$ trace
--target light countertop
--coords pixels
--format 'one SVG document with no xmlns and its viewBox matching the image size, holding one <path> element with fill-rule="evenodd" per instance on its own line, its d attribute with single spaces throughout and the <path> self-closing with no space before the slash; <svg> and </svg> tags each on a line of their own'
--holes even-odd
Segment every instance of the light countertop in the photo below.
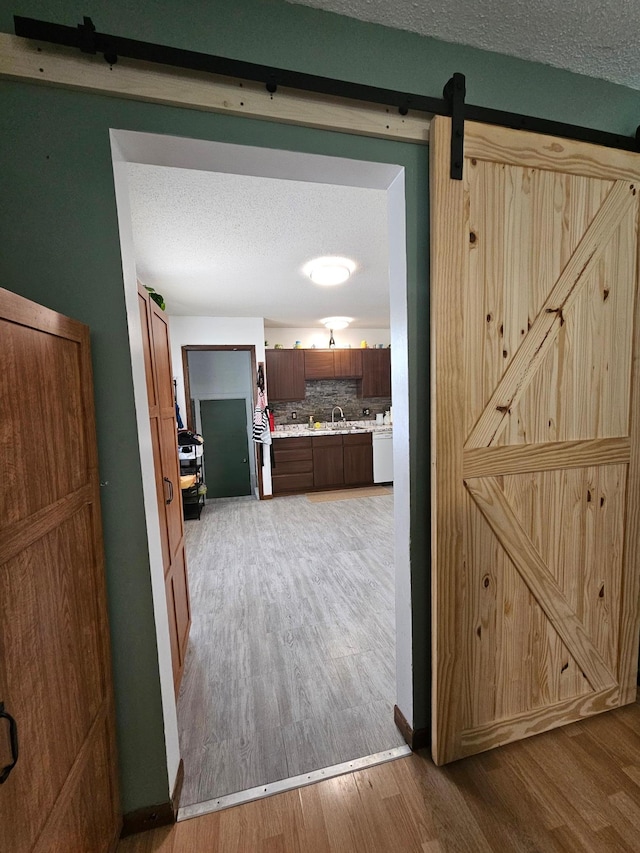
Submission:
<svg viewBox="0 0 640 853">
<path fill-rule="evenodd" d="M 370 419 L 361 421 L 339 421 L 332 425 L 331 422 L 323 422 L 320 428 L 311 428 L 306 424 L 278 425 L 272 433 L 272 438 L 305 437 L 316 435 L 349 434 L 361 432 L 382 433 L 392 433 L 393 427 L 389 425 L 380 425 Z"/>
</svg>

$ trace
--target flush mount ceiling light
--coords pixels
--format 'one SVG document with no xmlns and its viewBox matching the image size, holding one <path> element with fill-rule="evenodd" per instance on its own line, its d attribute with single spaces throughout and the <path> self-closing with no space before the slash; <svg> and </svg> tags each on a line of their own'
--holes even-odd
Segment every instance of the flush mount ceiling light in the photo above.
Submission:
<svg viewBox="0 0 640 853">
<path fill-rule="evenodd" d="M 303 271 L 314 283 L 328 286 L 341 284 L 345 282 L 355 270 L 355 263 L 348 258 L 340 257 L 323 257 L 312 260 L 303 267 Z"/>
<path fill-rule="evenodd" d="M 353 318 L 347 317 L 330 317 L 324 319 L 320 321 L 327 329 L 334 330 L 341 330 L 346 328 L 352 321 L 353 323 Z"/>
</svg>

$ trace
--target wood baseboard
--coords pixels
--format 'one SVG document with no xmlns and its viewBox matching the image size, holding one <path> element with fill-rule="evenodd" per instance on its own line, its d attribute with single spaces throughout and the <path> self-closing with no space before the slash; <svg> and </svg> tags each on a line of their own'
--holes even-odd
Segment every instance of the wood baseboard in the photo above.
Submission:
<svg viewBox="0 0 640 853">
<path fill-rule="evenodd" d="M 394 705 L 394 721 L 396 725 L 406 742 L 413 752 L 430 746 L 430 734 L 428 728 L 413 729 L 406 719 L 404 715 L 397 705 Z"/>
<path fill-rule="evenodd" d="M 173 792 L 171 800 L 163 803 L 142 808 L 124 815 L 122 832 L 120 837 L 124 838 L 131 835 L 147 831 L 162 826 L 171 825 L 176 822 L 184 778 L 184 765 L 181 758 L 179 765 Z"/>
</svg>

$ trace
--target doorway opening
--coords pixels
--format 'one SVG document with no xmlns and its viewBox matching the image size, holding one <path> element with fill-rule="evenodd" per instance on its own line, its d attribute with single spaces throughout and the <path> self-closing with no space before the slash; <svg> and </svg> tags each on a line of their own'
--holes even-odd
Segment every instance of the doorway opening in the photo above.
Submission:
<svg viewBox="0 0 640 853">
<path fill-rule="evenodd" d="M 235 345 L 182 345 L 182 362 L 187 428 L 202 436 L 209 451 L 204 467 L 206 482 L 208 470 L 209 485 L 207 491 L 208 498 L 233 497 L 253 495 L 263 498 L 262 471 L 263 466 L 259 448 L 252 442 L 252 419 L 254 408 L 254 388 L 257 369 L 255 346 L 239 344 Z"/>
<path fill-rule="evenodd" d="M 136 279 L 136 253 L 130 208 L 128 164 L 143 164 L 169 168 L 195 169 L 247 175 L 258 174 L 313 183 L 375 188 L 386 192 L 389 234 L 389 281 L 391 308 L 390 340 L 393 346 L 394 486 L 388 501 L 387 515 L 390 520 L 388 567 L 392 585 L 387 601 L 391 626 L 397 636 L 398 653 L 391 673 L 397 705 L 411 706 L 411 648 L 409 562 L 409 479 L 406 279 L 403 168 L 394 166 L 341 160 L 337 158 L 253 149 L 246 147 L 153 137 L 125 132 L 114 132 L 114 170 L 121 228 L 129 232 L 122 241 L 128 309 L 130 285 Z M 252 317 L 189 316 L 189 338 L 184 337 L 187 315 L 172 317 L 172 342 L 174 375 L 180 360 L 177 356 L 183 346 L 254 346 L 256 362 L 264 360 L 265 324 Z M 237 496 L 226 499 L 239 505 L 250 500 L 252 510 L 268 508 L 273 515 L 299 516 L 304 495 L 263 502 Z M 305 504 L 305 510 L 325 514 L 308 523 L 330 531 L 349 513 L 335 501 Z M 178 729 L 175 701 L 166 688 L 163 692 L 169 756 L 179 760 Z M 298 627 L 310 634 L 308 648 L 326 647 L 332 640 L 329 632 L 309 623 L 292 627 L 285 642 L 294 645 L 299 638 L 291 632 Z M 245 565 L 260 568 L 260 536 L 251 534 L 262 529 L 250 519 L 244 525 L 250 536 L 234 548 L 249 548 L 250 560 Z M 162 609 L 166 607 L 157 591 L 159 585 L 157 577 L 153 587 L 157 613 L 159 658 L 163 670 L 168 656 L 163 640 Z M 336 561 L 335 543 L 329 543 L 318 565 L 307 559 L 311 582 Z M 257 465 L 256 482 L 262 477 L 261 497 L 270 498 L 272 490 L 270 456 L 264 456 L 263 465 Z M 136 373 L 136 309 L 129 310 L 136 397 L 146 392 Z M 354 568 L 346 559 L 334 571 L 337 586 L 346 594 L 345 586 Z M 141 461 L 145 480 L 149 475 L 149 457 L 141 423 Z M 334 762 L 340 773 L 366 759 L 361 751 L 346 762 Z M 223 617 L 224 631 L 237 631 L 243 604 L 232 618 Z M 178 375 L 178 401 L 187 412 L 191 401 Z M 198 657 L 195 642 L 190 650 L 196 670 L 212 663 Z M 260 632 L 239 645 L 245 650 L 260 646 Z M 153 562 L 153 509 L 149 511 L 150 554 Z M 313 782 L 312 773 L 289 773 L 300 785 L 303 777 Z M 354 585 L 377 590 L 363 576 Z M 237 746 L 228 748 L 231 765 L 239 754 Z M 263 786 L 284 784 L 282 772 L 277 779 L 267 781 Z M 145 503 L 153 503 L 154 494 L 145 489 Z M 204 547 L 201 541 L 196 548 L 211 554 L 215 547 Z M 202 428 L 202 407 L 193 413 Z M 357 546 L 341 550 L 356 558 Z M 390 720 L 393 716 L 393 695 L 387 707 Z M 347 502 L 350 511 L 358 509 L 356 499 Z M 400 746 L 380 752 L 392 757 L 393 749 L 409 750 Z M 198 599 L 201 589 L 192 587 L 192 599 Z M 312 668 L 304 681 L 311 683 L 315 674 Z M 375 665 L 366 680 L 372 682 L 376 673 Z M 191 522 L 189 531 L 198 529 L 199 522 Z M 307 733 L 306 740 L 313 742 L 315 735 Z M 344 691 L 335 700 L 344 703 Z M 198 690 L 195 680 L 188 689 Z M 295 584 L 295 571 L 289 576 Z M 352 731 L 363 728 L 360 722 Z M 322 773 L 322 765 L 313 769 Z M 385 760 L 381 753 L 375 760 Z"/>
</svg>

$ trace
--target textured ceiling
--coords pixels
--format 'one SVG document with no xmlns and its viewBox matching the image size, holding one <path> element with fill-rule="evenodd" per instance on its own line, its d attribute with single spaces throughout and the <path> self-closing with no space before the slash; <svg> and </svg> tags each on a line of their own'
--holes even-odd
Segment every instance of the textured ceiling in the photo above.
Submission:
<svg viewBox="0 0 640 853">
<path fill-rule="evenodd" d="M 128 164 L 130 197 L 137 271 L 142 283 L 152 286 L 164 296 L 169 313 L 187 316 L 264 316 L 266 326 L 315 327 L 326 316 L 351 316 L 355 328 L 388 328 L 389 306 L 386 191 L 137 164 Z M 327 255 L 348 256 L 358 267 L 347 284 L 334 287 L 315 286 L 302 272 L 303 265 L 312 258 Z"/>
<path fill-rule="evenodd" d="M 534 3 L 523 0 L 392 0 L 288 0 L 293 3 L 310 6 L 390 27 L 535 61 L 640 89 L 640 0 L 538 0 Z"/>
</svg>

